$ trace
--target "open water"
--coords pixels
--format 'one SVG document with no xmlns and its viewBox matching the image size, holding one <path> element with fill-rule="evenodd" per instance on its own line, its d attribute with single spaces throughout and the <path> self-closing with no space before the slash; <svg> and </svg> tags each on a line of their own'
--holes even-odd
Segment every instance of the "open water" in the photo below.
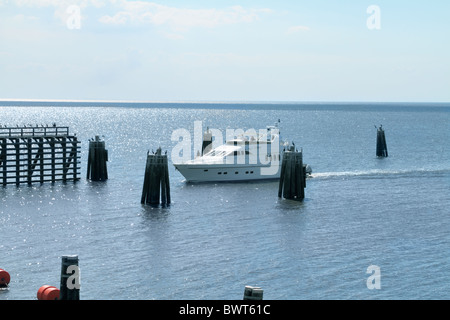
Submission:
<svg viewBox="0 0 450 320">
<path fill-rule="evenodd" d="M 450 104 L 278 103 L 145 103 L 7 102 L 0 102 L 0 125 L 55 124 L 68 127 L 81 141 L 81 179 L 77 182 L 0 187 L 0 267 L 11 274 L 10 289 L 0 292 L 0 300 L 34 300 L 40 285 L 59 286 L 62 255 L 78 255 L 81 272 L 81 299 L 153 299 L 162 300 L 195 299 L 242 299 L 245 284 L 264 288 L 264 299 L 284 300 L 309 299 L 450 299 Z M 147 151 L 159 148 L 169 153 L 179 141 L 172 141 L 171 136 L 176 129 L 185 128 L 194 134 L 194 121 L 202 121 L 203 128 L 228 129 L 262 129 L 275 123 L 280 118 L 282 135 L 303 149 L 303 160 L 313 168 L 313 178 L 307 180 L 306 197 L 302 203 L 278 198 L 278 183 L 274 181 L 233 183 L 187 184 L 169 161 L 172 204 L 167 208 L 145 206 L 140 203 Z M 96 135 L 102 136 L 109 152 L 109 181 L 93 182 L 86 179 L 88 140 Z M 375 157 L 376 129 L 381 123 L 385 129 L 389 158 Z M 375 283 L 368 268 L 379 267 L 379 289 L 368 289 L 368 282 Z"/>
</svg>

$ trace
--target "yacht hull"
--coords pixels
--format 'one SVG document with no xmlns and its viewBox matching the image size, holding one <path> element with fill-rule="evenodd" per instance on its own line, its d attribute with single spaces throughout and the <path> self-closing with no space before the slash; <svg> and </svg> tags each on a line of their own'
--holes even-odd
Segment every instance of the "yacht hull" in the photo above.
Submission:
<svg viewBox="0 0 450 320">
<path fill-rule="evenodd" d="M 245 181 L 258 180 L 279 179 L 280 175 L 280 166 L 270 168 L 270 171 L 275 172 L 274 174 L 268 174 L 263 170 L 268 170 L 270 166 L 266 165 L 235 164 L 231 165 L 217 164 L 175 164 L 176 169 L 184 176 L 187 182 L 214 182 Z"/>
</svg>

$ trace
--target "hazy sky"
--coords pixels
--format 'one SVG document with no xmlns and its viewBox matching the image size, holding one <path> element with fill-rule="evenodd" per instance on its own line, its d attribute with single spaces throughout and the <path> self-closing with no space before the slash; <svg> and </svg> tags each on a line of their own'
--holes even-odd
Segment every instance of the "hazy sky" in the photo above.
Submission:
<svg viewBox="0 0 450 320">
<path fill-rule="evenodd" d="M 263 1 L 236 0 L 204 1 L 58 0 L 0 0 L 0 99 L 50 99 L 160 101 L 414 101 L 450 102 L 450 1 L 377 1 L 330 1 Z"/>
</svg>

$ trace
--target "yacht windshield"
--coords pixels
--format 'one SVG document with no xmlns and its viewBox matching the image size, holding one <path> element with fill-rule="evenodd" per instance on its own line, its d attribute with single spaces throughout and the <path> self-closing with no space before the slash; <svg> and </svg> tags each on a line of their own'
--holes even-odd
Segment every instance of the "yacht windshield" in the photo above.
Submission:
<svg viewBox="0 0 450 320">
<path fill-rule="evenodd" d="M 225 156 L 226 152 L 227 151 L 221 150 L 213 150 L 205 154 L 205 156 L 214 157 L 221 157 Z"/>
</svg>

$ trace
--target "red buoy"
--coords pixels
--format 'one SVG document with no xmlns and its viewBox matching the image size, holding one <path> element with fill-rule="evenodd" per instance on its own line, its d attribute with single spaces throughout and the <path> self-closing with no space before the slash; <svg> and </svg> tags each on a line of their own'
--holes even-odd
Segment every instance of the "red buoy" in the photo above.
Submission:
<svg viewBox="0 0 450 320">
<path fill-rule="evenodd" d="M 8 286 L 8 285 L 10 281 L 10 276 L 8 272 L 2 269 L 0 269 L 0 287 L 3 287 Z"/>
<path fill-rule="evenodd" d="M 57 288 L 53 286 L 47 285 L 45 285 L 40 287 L 37 293 L 37 296 L 38 300 L 59 300 L 60 292 L 61 291 Z"/>
<path fill-rule="evenodd" d="M 53 287 L 45 290 L 42 295 L 42 300 L 59 300 L 60 294 L 60 290 L 55 287 Z"/>
<path fill-rule="evenodd" d="M 44 285 L 40 287 L 37 293 L 37 298 L 38 300 L 42 300 L 41 297 L 44 290 L 50 287 L 53 287 L 49 285 Z"/>
</svg>

